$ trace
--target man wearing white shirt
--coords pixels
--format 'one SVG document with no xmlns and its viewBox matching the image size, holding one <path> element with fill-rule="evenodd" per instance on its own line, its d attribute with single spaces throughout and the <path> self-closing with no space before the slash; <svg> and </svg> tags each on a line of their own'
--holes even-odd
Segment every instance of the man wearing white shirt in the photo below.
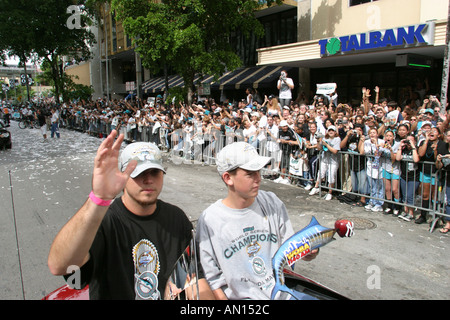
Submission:
<svg viewBox="0 0 450 320">
<path fill-rule="evenodd" d="M 59 113 L 55 110 L 57 109 L 51 109 L 52 116 L 51 119 L 51 138 L 54 138 L 55 132 L 58 139 L 59 137 L 60 139 L 59 127 L 58 122 L 59 124 Z"/>
</svg>

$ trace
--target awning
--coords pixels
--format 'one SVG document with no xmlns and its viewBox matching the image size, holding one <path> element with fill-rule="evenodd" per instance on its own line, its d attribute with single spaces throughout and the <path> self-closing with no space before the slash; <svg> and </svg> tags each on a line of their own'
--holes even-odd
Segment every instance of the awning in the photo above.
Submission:
<svg viewBox="0 0 450 320">
<path fill-rule="evenodd" d="M 275 80 L 279 78 L 280 72 L 284 69 L 289 72 L 290 67 L 286 68 L 282 66 L 258 66 L 254 67 L 249 67 L 239 68 L 231 72 L 228 72 L 223 75 L 216 81 L 214 81 L 212 76 L 202 81 L 202 83 L 209 83 L 212 90 L 236 90 L 248 88 L 258 88 L 264 86 L 272 85 Z"/>
<path fill-rule="evenodd" d="M 254 67 L 244 67 L 225 73 L 215 81 L 213 76 L 204 76 L 200 84 L 209 84 L 211 90 L 238 90 L 248 88 L 258 88 L 273 85 L 273 82 L 279 78 L 281 70 L 285 70 L 288 72 L 292 69 L 291 67 L 275 66 L 256 66 Z M 161 77 L 148 80 L 142 85 L 143 92 L 148 93 L 153 93 L 162 92 L 164 89 L 164 77 Z M 180 75 L 169 76 L 169 88 L 176 87 L 184 87 L 184 82 Z M 202 77 L 198 74 L 194 80 L 194 84 L 198 84 L 198 80 Z"/>
<path fill-rule="evenodd" d="M 153 78 L 148 80 L 142 84 L 142 91 L 145 93 L 158 93 L 164 91 L 165 87 L 165 77 L 163 76 L 161 77 Z M 183 78 L 179 75 L 173 75 L 168 77 L 168 80 L 169 88 L 176 87 L 182 87 L 184 86 L 184 82 Z"/>
<path fill-rule="evenodd" d="M 156 93 L 163 92 L 165 88 L 165 77 L 163 76 L 161 77 L 153 78 L 148 80 L 142 84 L 142 89 L 144 93 Z M 184 87 L 184 79 L 179 75 L 173 75 L 168 77 L 168 82 L 169 88 L 178 87 Z M 194 79 L 194 83 L 197 83 L 200 78 L 200 75 L 197 75 Z"/>
</svg>

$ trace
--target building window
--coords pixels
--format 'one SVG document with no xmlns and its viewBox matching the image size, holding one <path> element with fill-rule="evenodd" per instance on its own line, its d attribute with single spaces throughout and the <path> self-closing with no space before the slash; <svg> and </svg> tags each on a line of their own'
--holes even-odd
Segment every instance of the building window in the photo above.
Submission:
<svg viewBox="0 0 450 320">
<path fill-rule="evenodd" d="M 349 7 L 367 3 L 374 2 L 378 0 L 349 0 Z"/>
<path fill-rule="evenodd" d="M 230 35 L 230 42 L 235 51 L 241 59 L 246 67 L 256 65 L 257 61 L 257 53 L 255 49 L 297 42 L 297 8 L 259 18 L 259 20 L 263 26 L 264 30 L 264 37 L 257 39 L 254 34 L 251 34 L 249 38 L 245 37 L 238 31 Z"/>
<path fill-rule="evenodd" d="M 124 35 L 126 36 L 126 47 L 128 48 L 132 46 L 132 40 L 128 35 Z"/>
<path fill-rule="evenodd" d="M 289 10 L 280 13 L 260 18 L 260 22 L 262 23 L 264 27 L 265 33 L 264 37 L 259 40 L 258 48 L 264 47 L 268 47 L 285 44 L 297 42 L 297 8 Z"/>
<path fill-rule="evenodd" d="M 117 39 L 116 24 L 115 15 L 114 11 L 111 15 L 111 23 L 112 43 L 112 52 L 116 52 L 117 50 Z"/>
</svg>

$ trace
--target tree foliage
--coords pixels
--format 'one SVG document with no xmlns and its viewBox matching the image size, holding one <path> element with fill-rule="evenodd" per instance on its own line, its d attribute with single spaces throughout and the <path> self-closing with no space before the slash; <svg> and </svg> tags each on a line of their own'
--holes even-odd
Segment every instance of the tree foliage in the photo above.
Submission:
<svg viewBox="0 0 450 320">
<path fill-rule="evenodd" d="M 64 74 L 62 57 L 65 56 L 72 60 L 80 61 L 90 59 L 90 47 L 94 42 L 94 35 L 87 27 L 91 19 L 81 11 L 77 12 L 75 17 L 81 23 L 75 28 L 69 28 L 68 22 L 73 12 L 67 11 L 69 7 L 77 3 L 72 0 L 0 0 L 0 22 L 0 51 L 3 56 L 18 56 L 23 63 L 33 55 L 47 63 L 50 67 L 52 72 L 52 83 L 57 97 L 65 91 Z M 77 1 L 81 4 L 85 1 Z"/>
<path fill-rule="evenodd" d="M 125 32 L 132 37 L 137 51 L 141 56 L 143 65 L 153 71 L 157 71 L 168 66 L 183 77 L 189 98 L 194 85 L 193 81 L 196 74 L 221 76 L 226 70 L 233 70 L 241 66 L 241 60 L 230 45 L 230 35 L 234 32 L 240 32 L 246 35 L 253 33 L 260 37 L 263 33 L 263 28 L 254 15 L 255 11 L 265 5 L 280 4 L 280 0 L 265 1 L 245 0 L 174 0 L 158 2 L 147 0 L 112 0 L 112 7 L 115 11 L 117 19 L 122 21 Z"/>
</svg>

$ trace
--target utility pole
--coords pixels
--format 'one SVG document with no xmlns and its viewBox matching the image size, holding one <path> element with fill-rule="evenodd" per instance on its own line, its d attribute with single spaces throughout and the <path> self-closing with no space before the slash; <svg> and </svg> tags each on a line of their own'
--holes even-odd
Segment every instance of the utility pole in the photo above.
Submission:
<svg viewBox="0 0 450 320">
<path fill-rule="evenodd" d="M 136 92 L 136 98 L 142 98 L 141 90 L 142 78 L 142 69 L 141 58 L 139 54 L 135 49 L 134 55 L 135 53 L 135 60 L 136 78 L 136 82 L 135 86 Z"/>
<path fill-rule="evenodd" d="M 446 45 L 443 64 L 443 68 L 441 88 L 441 109 L 443 113 L 445 113 L 447 104 L 448 97 L 447 97 L 449 78 L 449 72 L 450 38 L 450 2 L 449 0 L 448 17 L 446 29 Z"/>
</svg>

